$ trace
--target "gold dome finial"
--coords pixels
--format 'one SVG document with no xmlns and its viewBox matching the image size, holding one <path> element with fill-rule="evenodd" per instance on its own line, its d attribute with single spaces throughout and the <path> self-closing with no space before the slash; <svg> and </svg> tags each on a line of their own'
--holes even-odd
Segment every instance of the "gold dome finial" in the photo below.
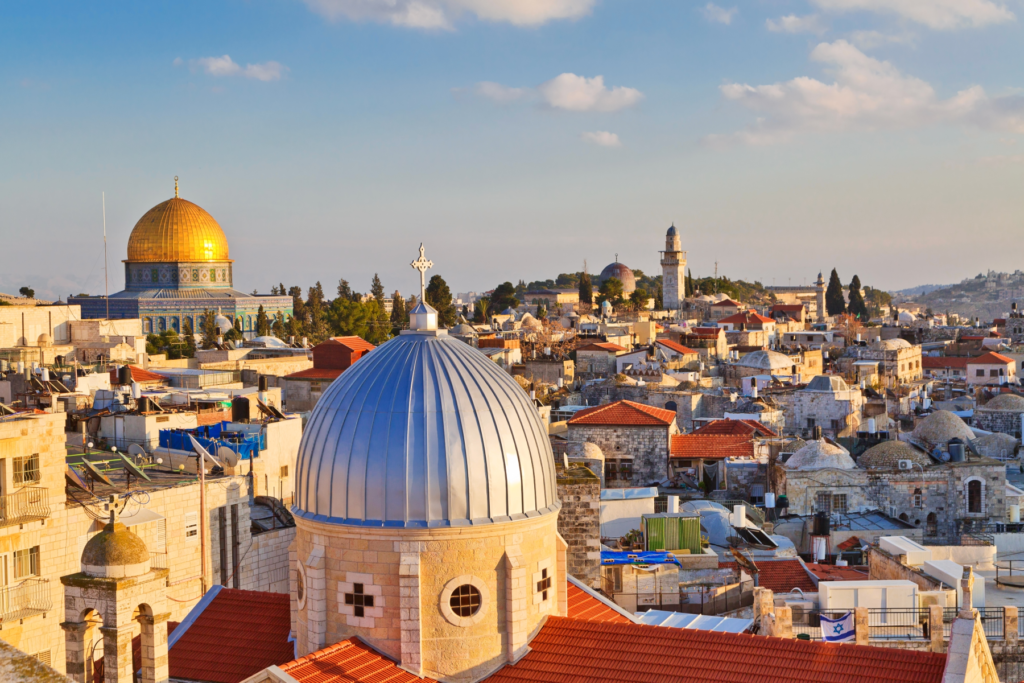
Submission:
<svg viewBox="0 0 1024 683">
<path fill-rule="evenodd" d="M 174 178 L 175 184 L 175 198 L 179 198 L 178 177 L 179 176 L 175 176 Z"/>
</svg>

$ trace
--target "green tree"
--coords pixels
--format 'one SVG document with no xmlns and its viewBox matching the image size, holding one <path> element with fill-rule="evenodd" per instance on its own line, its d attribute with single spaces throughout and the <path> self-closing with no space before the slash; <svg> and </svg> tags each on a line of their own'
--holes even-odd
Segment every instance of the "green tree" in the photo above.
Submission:
<svg viewBox="0 0 1024 683">
<path fill-rule="evenodd" d="M 478 323 L 485 324 L 488 322 L 488 315 L 490 311 L 491 301 L 490 297 L 480 297 L 475 304 L 474 313 L 474 321 Z"/>
<path fill-rule="evenodd" d="M 563 273 L 558 275 L 555 282 L 555 286 L 562 288 L 569 288 L 578 287 L 580 279 L 580 273 Z"/>
<path fill-rule="evenodd" d="M 24 297 L 31 299 L 35 299 L 35 290 L 27 286 L 24 286 L 19 289 L 19 293 Z"/>
<path fill-rule="evenodd" d="M 637 288 L 630 294 L 629 299 L 630 309 L 637 311 L 644 310 L 651 297 L 645 288 Z"/>
<path fill-rule="evenodd" d="M 579 298 L 581 304 L 593 304 L 593 290 L 590 275 L 585 271 L 581 273 L 578 286 Z"/>
<path fill-rule="evenodd" d="M 356 336 L 369 340 L 370 332 L 370 317 L 366 306 L 359 302 L 340 296 L 332 301 L 327 313 L 328 324 L 333 334 L 341 336 Z"/>
<path fill-rule="evenodd" d="M 426 303 L 438 310 L 438 325 L 442 328 L 453 328 L 457 318 L 457 311 L 452 301 L 452 296 L 448 285 L 440 275 L 433 275 L 426 288 Z"/>
<path fill-rule="evenodd" d="M 539 304 L 537 309 L 536 318 L 543 320 L 543 319 L 547 318 L 548 312 L 544 304 Z"/>
<path fill-rule="evenodd" d="M 330 332 L 328 327 L 322 286 L 318 280 L 315 286 L 310 287 L 306 306 L 309 321 L 306 335 L 311 343 L 316 344 L 321 342 L 327 338 Z"/>
<path fill-rule="evenodd" d="M 337 293 L 338 297 L 351 300 L 353 292 L 348 281 L 343 278 L 342 277 L 339 281 L 337 288 Z"/>
<path fill-rule="evenodd" d="M 301 321 L 294 316 L 290 316 L 287 321 L 286 330 L 287 334 L 284 336 L 295 337 L 296 341 L 302 336 L 303 336 L 305 327 Z"/>
<path fill-rule="evenodd" d="M 391 338 L 392 327 L 390 317 L 381 305 L 377 303 L 375 298 L 363 304 L 366 311 L 367 319 L 368 333 L 365 339 L 375 345 L 379 345 Z"/>
<path fill-rule="evenodd" d="M 211 349 L 216 346 L 217 330 L 215 324 L 215 315 L 213 311 L 209 309 L 205 309 L 202 316 L 201 341 L 201 347 L 204 349 Z"/>
<path fill-rule="evenodd" d="M 847 310 L 848 313 L 859 320 L 863 321 L 868 319 L 868 312 L 861 290 L 861 283 L 858 275 L 855 274 L 850 282 Z"/>
<path fill-rule="evenodd" d="M 843 294 L 841 282 L 835 268 L 831 273 L 825 296 L 826 311 L 829 316 L 839 315 L 846 312 L 846 304 Z"/>
<path fill-rule="evenodd" d="M 384 288 L 378 275 L 375 273 L 372 282 L 371 289 L 371 293 L 383 311 L 385 294 Z"/>
<path fill-rule="evenodd" d="M 287 329 L 284 315 L 281 311 L 277 311 L 274 317 L 274 321 L 271 327 L 272 334 L 277 338 L 282 339 L 287 336 Z"/>
<path fill-rule="evenodd" d="M 182 330 L 180 338 L 183 343 L 183 355 L 190 358 L 195 356 L 196 346 L 195 336 L 191 324 L 187 318 L 184 318 L 182 325 Z"/>
<path fill-rule="evenodd" d="M 621 304 L 623 301 L 623 284 L 618 278 L 610 277 L 602 283 L 599 289 L 599 294 L 597 298 L 597 303 L 601 304 L 607 301 L 614 306 Z"/>
<path fill-rule="evenodd" d="M 295 319 L 297 327 L 297 333 L 291 333 L 300 336 L 304 335 L 307 322 L 307 314 L 304 300 L 302 294 L 302 288 L 298 286 L 294 286 L 288 289 L 288 295 L 293 298 L 292 317 Z"/>
<path fill-rule="evenodd" d="M 490 308 L 496 312 L 500 313 L 509 308 L 516 309 L 519 305 L 521 301 L 517 298 L 515 288 L 511 282 L 504 282 L 494 290 L 490 299 Z"/>
<path fill-rule="evenodd" d="M 515 296 L 521 301 L 525 299 L 525 295 L 527 291 L 527 285 L 521 278 L 515 288 Z"/>
<path fill-rule="evenodd" d="M 267 336 L 270 332 L 270 322 L 262 304 L 258 308 L 256 323 L 256 332 L 257 336 Z"/>
<path fill-rule="evenodd" d="M 405 327 L 408 322 L 408 315 L 405 305 L 405 301 L 399 292 L 395 291 L 392 297 L 393 304 L 392 305 L 391 322 L 394 327 Z"/>
</svg>

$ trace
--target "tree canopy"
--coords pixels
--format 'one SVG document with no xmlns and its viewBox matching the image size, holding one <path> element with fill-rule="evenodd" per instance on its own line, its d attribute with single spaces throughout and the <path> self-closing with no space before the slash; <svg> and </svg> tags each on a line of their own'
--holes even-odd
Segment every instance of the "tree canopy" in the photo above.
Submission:
<svg viewBox="0 0 1024 683">
<path fill-rule="evenodd" d="M 868 312 L 861 290 L 861 283 L 858 275 L 855 274 L 850 282 L 847 310 L 847 312 L 859 320 L 864 321 L 869 317 Z"/>
<path fill-rule="evenodd" d="M 438 310 L 438 321 L 439 327 L 451 329 L 455 325 L 457 318 L 457 311 L 453 303 L 450 290 L 444 279 L 438 274 L 431 277 L 425 291 L 426 303 Z"/>
<path fill-rule="evenodd" d="M 835 316 L 846 312 L 846 303 L 844 298 L 842 285 L 836 269 L 833 269 L 831 273 L 825 296 L 826 313 L 830 316 Z"/>
</svg>

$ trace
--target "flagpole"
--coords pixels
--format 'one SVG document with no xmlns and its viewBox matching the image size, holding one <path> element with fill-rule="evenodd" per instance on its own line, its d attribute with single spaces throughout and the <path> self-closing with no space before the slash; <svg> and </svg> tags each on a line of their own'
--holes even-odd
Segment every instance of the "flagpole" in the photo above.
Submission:
<svg viewBox="0 0 1024 683">
<path fill-rule="evenodd" d="M 105 219 L 105 190 L 102 194 L 103 235 L 104 251 L 104 267 L 105 289 L 106 317 L 109 321 L 109 289 L 108 270 L 107 247 L 106 222 Z"/>
</svg>

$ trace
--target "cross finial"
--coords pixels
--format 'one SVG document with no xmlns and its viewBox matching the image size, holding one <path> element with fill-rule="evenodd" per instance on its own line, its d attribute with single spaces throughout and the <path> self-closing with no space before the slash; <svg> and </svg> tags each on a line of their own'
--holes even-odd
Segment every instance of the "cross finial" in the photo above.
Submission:
<svg viewBox="0 0 1024 683">
<path fill-rule="evenodd" d="M 175 198 L 178 198 L 179 196 L 178 180 L 178 176 L 174 176 L 175 186 Z"/>
<path fill-rule="evenodd" d="M 114 495 L 110 495 L 108 501 L 104 506 L 104 509 L 109 512 L 110 524 L 112 525 L 117 522 L 118 514 L 116 496 Z"/>
<path fill-rule="evenodd" d="M 433 267 L 433 262 L 425 258 L 425 246 L 421 243 L 419 250 L 419 258 L 410 263 L 411 267 L 420 272 L 421 288 L 421 292 L 420 301 L 425 303 L 425 274 L 427 270 Z"/>
</svg>

